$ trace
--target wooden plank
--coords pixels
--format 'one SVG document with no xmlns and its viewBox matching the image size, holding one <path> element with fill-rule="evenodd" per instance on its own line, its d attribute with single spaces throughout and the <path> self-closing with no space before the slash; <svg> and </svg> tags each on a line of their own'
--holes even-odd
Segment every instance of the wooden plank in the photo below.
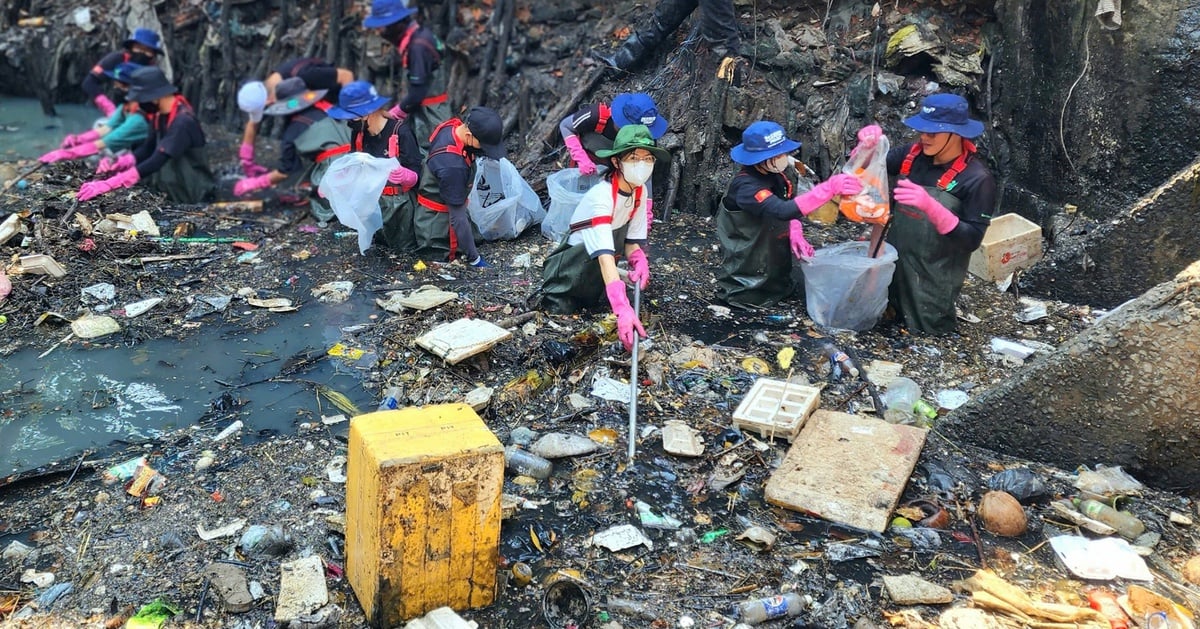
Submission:
<svg viewBox="0 0 1200 629">
<path fill-rule="evenodd" d="M 766 500 L 771 504 L 812 514 L 836 523 L 882 533 L 887 528 L 892 510 L 898 501 L 918 459 L 926 438 L 926 429 L 892 424 L 880 420 L 819 409 L 810 417 L 780 466 L 769 478 L 765 490 Z"/>
</svg>

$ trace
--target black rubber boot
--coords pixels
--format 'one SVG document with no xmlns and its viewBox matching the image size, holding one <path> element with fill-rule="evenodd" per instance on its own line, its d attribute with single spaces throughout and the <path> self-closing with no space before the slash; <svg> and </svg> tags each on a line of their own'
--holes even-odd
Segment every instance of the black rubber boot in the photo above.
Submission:
<svg viewBox="0 0 1200 629">
<path fill-rule="evenodd" d="M 632 33 L 617 49 L 610 51 L 593 51 L 592 56 L 596 59 L 617 70 L 628 71 L 638 64 L 646 54 L 648 47 L 642 37 L 637 33 Z"/>
</svg>

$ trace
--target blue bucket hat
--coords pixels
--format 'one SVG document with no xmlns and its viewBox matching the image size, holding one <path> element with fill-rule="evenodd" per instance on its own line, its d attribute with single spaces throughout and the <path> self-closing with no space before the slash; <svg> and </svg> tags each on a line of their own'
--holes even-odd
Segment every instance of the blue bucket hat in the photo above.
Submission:
<svg viewBox="0 0 1200 629">
<path fill-rule="evenodd" d="M 905 125 L 921 133 L 937 133 L 948 132 L 970 139 L 978 136 L 984 131 L 984 124 L 969 117 L 969 107 L 964 97 L 954 94 L 942 93 L 931 95 L 923 99 L 919 113 L 902 121 Z"/>
<path fill-rule="evenodd" d="M 801 142 L 787 138 L 785 131 L 782 126 L 777 123 L 769 121 L 758 121 L 746 128 L 742 135 L 742 143 L 732 147 L 730 155 L 734 162 L 743 165 L 755 165 L 775 157 L 793 152 L 802 146 Z"/>
<path fill-rule="evenodd" d="M 416 13 L 418 9 L 407 7 L 407 0 L 372 0 L 371 11 L 362 24 L 364 28 L 381 28 L 405 19 Z"/>
<path fill-rule="evenodd" d="M 104 70 L 103 74 L 110 79 L 122 83 L 129 84 L 131 80 L 131 75 L 136 71 L 144 67 L 143 65 L 129 62 L 122 62 L 110 70 Z"/>
<path fill-rule="evenodd" d="M 163 53 L 159 34 L 152 30 L 147 28 L 138 28 L 134 30 L 129 39 L 124 41 L 123 47 L 129 48 L 134 44 L 139 44 L 147 47 L 159 54 Z"/>
<path fill-rule="evenodd" d="M 166 78 L 162 70 L 155 66 L 143 66 L 131 74 L 129 83 L 131 87 L 126 97 L 126 101 L 131 102 L 146 103 L 177 93 L 178 89 Z"/>
<path fill-rule="evenodd" d="M 668 127 L 668 122 L 659 114 L 656 104 L 649 95 L 642 93 L 623 93 L 614 98 L 611 106 L 612 118 L 616 123 L 618 128 L 633 124 L 645 125 L 650 131 L 652 138 L 657 140 L 665 133 Z"/>
<path fill-rule="evenodd" d="M 384 107 L 391 99 L 379 95 L 374 86 L 368 81 L 359 80 L 352 82 L 341 89 L 338 100 L 338 106 L 330 108 L 326 113 L 331 118 L 339 120 L 349 120 L 362 117 L 372 113 Z"/>
</svg>

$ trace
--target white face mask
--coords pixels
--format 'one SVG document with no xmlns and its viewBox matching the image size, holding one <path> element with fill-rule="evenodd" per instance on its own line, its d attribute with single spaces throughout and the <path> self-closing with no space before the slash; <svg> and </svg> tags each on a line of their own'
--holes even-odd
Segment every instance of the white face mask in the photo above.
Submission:
<svg viewBox="0 0 1200 629">
<path fill-rule="evenodd" d="M 623 178 L 633 186 L 640 186 L 646 183 L 650 178 L 653 172 L 654 165 L 650 163 L 638 161 L 639 162 L 622 162 L 622 166 L 621 171 Z"/>
<path fill-rule="evenodd" d="M 790 161 L 787 155 L 781 155 L 767 161 L 764 165 L 764 170 L 771 173 L 782 173 L 789 165 Z"/>
</svg>

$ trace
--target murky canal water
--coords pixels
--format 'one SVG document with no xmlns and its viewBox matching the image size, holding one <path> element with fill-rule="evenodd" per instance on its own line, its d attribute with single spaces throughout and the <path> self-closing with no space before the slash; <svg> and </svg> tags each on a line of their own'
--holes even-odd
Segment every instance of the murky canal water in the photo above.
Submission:
<svg viewBox="0 0 1200 629">
<path fill-rule="evenodd" d="M 10 160 L 20 158 L 34 158 L 58 147 L 63 138 L 70 133 L 78 133 L 88 130 L 101 115 L 94 106 L 78 104 L 55 104 L 57 117 L 44 116 L 40 103 L 35 99 L 0 96 L 0 160 Z"/>
<path fill-rule="evenodd" d="M 130 347 L 84 348 L 79 344 L 65 345 L 39 360 L 40 350 L 25 350 L 4 359 L 0 367 L 0 476 L 76 456 L 86 449 L 100 449 L 125 442 L 144 442 L 217 416 L 222 420 L 203 423 L 203 429 L 214 434 L 230 422 L 231 411 L 213 412 L 228 406 L 229 394 L 245 403 L 236 415 L 246 423 L 245 440 L 273 431 L 290 432 L 300 422 L 319 421 L 322 416 L 341 412 L 317 396 L 311 383 L 320 383 L 342 393 L 364 410 L 374 409 L 374 394 L 361 387 L 361 376 L 372 365 L 372 352 L 354 363 L 330 356 L 277 382 L 264 382 L 240 388 L 225 387 L 221 382 L 234 385 L 265 380 L 279 374 L 291 357 L 308 349 L 318 357 L 357 326 L 368 325 L 375 309 L 372 294 L 360 292 L 343 304 L 329 305 L 313 301 L 297 312 L 275 315 L 273 327 L 251 333 L 221 321 L 216 314 L 198 320 L 203 324 L 195 336 L 182 340 L 158 339 Z"/>
</svg>

